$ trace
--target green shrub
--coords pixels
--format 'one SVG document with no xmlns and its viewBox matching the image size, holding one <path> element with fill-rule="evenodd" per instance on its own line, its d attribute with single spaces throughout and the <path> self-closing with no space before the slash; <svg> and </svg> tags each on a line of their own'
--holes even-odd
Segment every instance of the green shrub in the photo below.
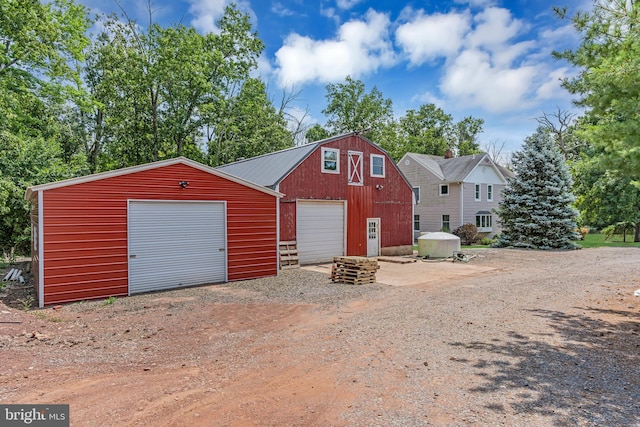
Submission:
<svg viewBox="0 0 640 427">
<path fill-rule="evenodd" d="M 482 245 L 486 245 L 488 246 L 494 243 L 495 240 L 488 237 L 484 237 L 480 240 L 480 244 Z"/>
</svg>

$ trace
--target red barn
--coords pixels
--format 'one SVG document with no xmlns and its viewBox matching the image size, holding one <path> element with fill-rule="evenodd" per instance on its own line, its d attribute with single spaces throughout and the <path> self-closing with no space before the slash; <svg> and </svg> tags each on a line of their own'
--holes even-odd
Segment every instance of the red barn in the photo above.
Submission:
<svg viewBox="0 0 640 427">
<path fill-rule="evenodd" d="M 377 145 L 357 133 L 351 133 L 222 166 L 217 169 L 273 189 L 284 195 L 279 204 L 280 240 L 296 241 L 301 264 L 327 262 L 340 255 L 370 256 L 412 253 L 413 189 L 388 154 Z"/>
<path fill-rule="evenodd" d="M 212 283 L 278 275 L 278 235 L 277 214 L 279 193 L 185 158 L 167 160 L 28 188 L 25 196 L 32 204 L 32 261 L 40 307 L 51 304 L 161 290 L 206 283 Z"/>
</svg>

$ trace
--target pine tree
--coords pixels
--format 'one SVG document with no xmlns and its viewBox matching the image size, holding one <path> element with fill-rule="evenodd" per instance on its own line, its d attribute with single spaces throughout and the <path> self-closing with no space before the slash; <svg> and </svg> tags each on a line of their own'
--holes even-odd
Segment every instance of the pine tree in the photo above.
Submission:
<svg viewBox="0 0 640 427">
<path fill-rule="evenodd" d="M 577 211 L 571 206 L 576 197 L 571 193 L 572 177 L 561 153 L 546 130 L 540 126 L 534 134 L 525 139 L 522 151 L 515 153 L 513 157 L 513 165 L 516 177 L 509 181 L 502 194 L 502 199 L 497 210 L 503 230 L 495 246 L 501 247 L 512 246 L 516 247 L 542 249 L 570 249 L 580 247 L 571 242 L 578 239 L 576 228 Z"/>
</svg>

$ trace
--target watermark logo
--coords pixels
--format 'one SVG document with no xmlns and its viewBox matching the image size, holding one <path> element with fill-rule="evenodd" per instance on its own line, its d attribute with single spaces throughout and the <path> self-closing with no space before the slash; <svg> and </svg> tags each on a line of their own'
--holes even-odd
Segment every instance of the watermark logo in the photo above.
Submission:
<svg viewBox="0 0 640 427">
<path fill-rule="evenodd" d="M 19 404 L 11 404 L 9 405 L 0 405 L 0 426 L 6 427 L 21 426 L 52 427 L 69 427 L 69 404 L 45 405 Z"/>
</svg>

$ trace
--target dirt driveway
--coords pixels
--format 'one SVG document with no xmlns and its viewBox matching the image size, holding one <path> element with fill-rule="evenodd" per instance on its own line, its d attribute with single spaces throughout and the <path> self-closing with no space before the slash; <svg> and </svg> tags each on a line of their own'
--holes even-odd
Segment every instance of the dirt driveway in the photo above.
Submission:
<svg viewBox="0 0 640 427">
<path fill-rule="evenodd" d="M 0 304 L 0 403 L 70 403 L 72 426 L 146 425 L 289 426 L 550 425 L 640 425 L 640 299 L 632 294 L 640 285 L 640 251 L 635 248 L 603 248 L 566 252 L 541 252 L 510 250 L 485 250 L 467 264 L 434 263 L 382 266 L 377 284 L 356 286 L 331 283 L 326 272 L 302 269 L 285 271 L 280 277 L 120 298 L 110 304 L 98 300 L 26 312 Z M 409 269 L 422 269 L 409 275 L 399 287 L 391 270 Z"/>
</svg>

